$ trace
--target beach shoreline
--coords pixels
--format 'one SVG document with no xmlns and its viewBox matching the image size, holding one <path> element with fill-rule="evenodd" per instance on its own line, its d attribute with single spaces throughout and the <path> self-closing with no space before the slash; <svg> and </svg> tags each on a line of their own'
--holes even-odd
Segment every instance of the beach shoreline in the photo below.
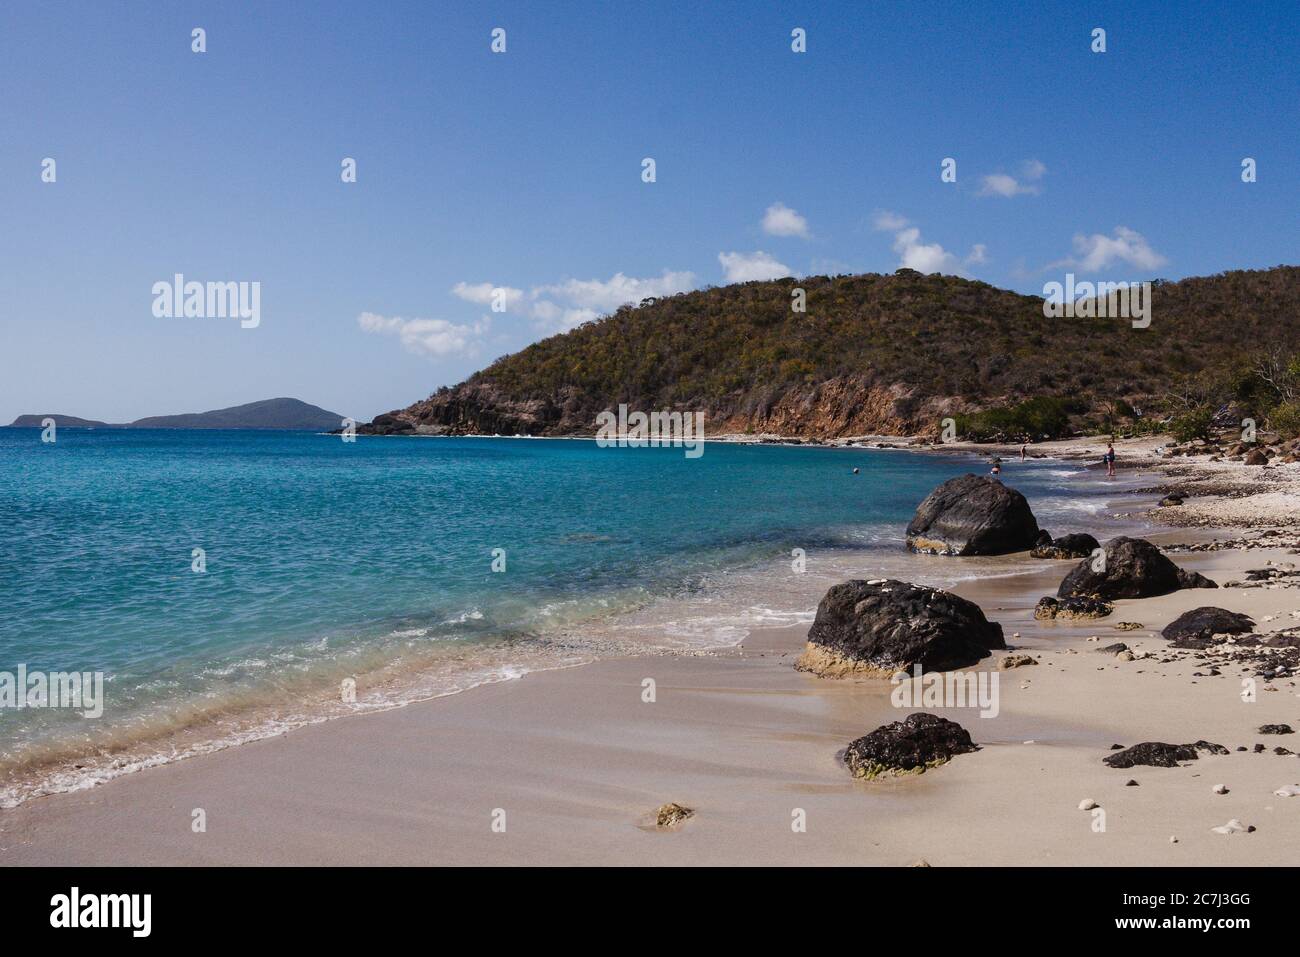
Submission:
<svg viewBox="0 0 1300 957">
<path fill-rule="evenodd" d="M 1300 803 L 1271 792 L 1300 780 L 1300 759 L 1271 752 L 1288 738 L 1260 738 L 1253 728 L 1271 723 L 1300 724 L 1294 679 L 1264 682 L 1254 704 L 1241 702 L 1236 672 L 1205 677 L 1196 652 L 1171 652 L 1158 633 L 1176 614 L 1207 603 L 1264 618 L 1300 622 L 1300 606 L 1284 582 L 1120 601 L 1109 619 L 1067 624 L 1034 620 L 1033 603 L 1054 588 L 1073 563 L 1065 561 L 1019 574 L 963 582 L 953 588 L 1003 625 L 1008 644 L 1039 664 L 1001 673 L 1002 713 L 991 721 L 956 709 L 935 711 L 964 725 L 982 750 L 920 776 L 866 783 L 853 780 L 835 755 L 851 740 L 906 714 L 890 705 L 888 681 L 822 679 L 793 670 L 807 627 L 754 630 L 737 648 L 696 655 L 611 657 L 570 669 L 542 672 L 347 720 L 332 721 L 124 776 L 87 790 L 41 797 L 0 813 L 0 864 L 636 864 L 910 864 L 923 857 L 931 864 L 1289 864 L 1284 849 L 1300 838 Z M 1221 582 L 1238 581 L 1267 562 L 1288 564 L 1297 499 L 1291 466 L 1270 467 L 1269 508 L 1279 534 L 1245 536 L 1224 518 L 1246 513 L 1255 477 L 1236 464 L 1158 459 L 1155 437 L 1118 447 L 1121 466 L 1151 470 L 1154 488 L 1214 489 L 1153 514 L 1152 540 L 1174 549 L 1176 562 Z M 1216 741 L 1230 750 L 1181 768 L 1109 769 L 1100 763 L 1112 743 Z M 694 807 L 696 816 L 668 833 L 653 827 L 654 808 L 672 800 Z M 1054 457 L 1076 461 L 1101 455 L 1096 439 L 1053 446 Z M 1107 809 L 1108 827 L 1098 834 L 1077 804 L 1087 797 Z M 1222 835 L 1209 831 L 1233 817 L 1259 828 L 1254 834 Z M 1095 650 L 1120 639 L 1141 657 L 1125 662 Z M 952 445 L 938 450 L 1009 455 L 1006 447 Z M 1254 548 L 1209 547 L 1236 536 Z M 1112 624 L 1139 621 L 1143 628 L 1120 634 Z M 643 701 L 646 679 L 654 679 L 655 702 Z M 806 831 L 791 830 L 798 811 L 807 819 Z M 978 666 L 996 672 L 1001 652 Z M 497 811 L 504 811 L 505 833 L 493 829 Z M 207 829 L 191 827 L 200 809 Z"/>
</svg>

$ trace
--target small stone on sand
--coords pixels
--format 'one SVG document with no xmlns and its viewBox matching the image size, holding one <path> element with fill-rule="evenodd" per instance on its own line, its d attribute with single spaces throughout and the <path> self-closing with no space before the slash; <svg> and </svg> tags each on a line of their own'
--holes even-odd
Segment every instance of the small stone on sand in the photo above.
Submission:
<svg viewBox="0 0 1300 957">
<path fill-rule="evenodd" d="M 1230 819 L 1226 824 L 1211 828 L 1211 832 L 1227 835 L 1237 833 L 1242 833 L 1254 830 L 1253 826 L 1248 828 L 1238 819 Z"/>
<path fill-rule="evenodd" d="M 676 803 L 668 803 L 659 807 L 656 812 L 656 826 L 663 828 L 671 827 L 694 816 L 694 810 Z"/>
<path fill-rule="evenodd" d="M 1081 810 L 1089 810 L 1097 808 L 1099 806 L 1095 800 L 1091 799 L 1082 799 L 1077 807 Z"/>
</svg>

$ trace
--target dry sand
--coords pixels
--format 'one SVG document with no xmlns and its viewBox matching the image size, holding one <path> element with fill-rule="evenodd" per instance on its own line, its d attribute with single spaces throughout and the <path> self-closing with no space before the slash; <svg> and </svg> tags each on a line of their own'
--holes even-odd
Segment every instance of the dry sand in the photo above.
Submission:
<svg viewBox="0 0 1300 957">
<path fill-rule="evenodd" d="M 836 756 L 849 741 L 907 713 L 891 706 L 887 680 L 818 678 L 792 669 L 806 634 L 802 628 L 755 632 L 737 650 L 713 656 L 622 658 L 527 677 L 388 712 L 328 722 L 275 738 L 123 777 L 87 791 L 41 798 L 0 814 L 0 864 L 759 864 L 996 865 L 1254 865 L 1294 863 L 1300 840 L 1300 798 L 1274 796 L 1275 788 L 1300 784 L 1300 757 L 1272 754 L 1277 745 L 1300 751 L 1300 735 L 1262 736 L 1254 729 L 1272 722 L 1300 727 L 1297 680 L 1258 681 L 1257 701 L 1243 702 L 1240 667 L 1209 678 L 1195 651 L 1172 661 L 1158 630 L 1183 611 L 1207 603 L 1254 615 L 1261 632 L 1300 622 L 1300 589 L 1281 587 L 1183 591 L 1160 598 L 1119 602 L 1107 620 L 1066 625 L 1032 619 L 1035 598 L 1053 593 L 1070 562 L 1041 571 L 972 583 L 957 589 L 1002 624 L 1009 644 L 1040 663 L 1000 673 L 999 716 L 981 719 L 974 710 L 929 709 L 964 724 L 982 749 L 922 775 L 871 782 L 854 781 Z M 1232 751 L 1174 768 L 1111 769 L 1101 763 L 1113 743 L 1198 741 L 1222 743 Z M 1175 561 L 1221 582 L 1243 578 L 1245 569 L 1297 559 L 1281 549 L 1174 553 Z M 695 817 L 666 832 L 653 827 L 654 809 L 671 800 L 696 809 Z M 1158 657 L 1124 661 L 1096 649 L 1117 640 Z M 1234 818 L 1258 829 L 1224 836 L 1209 830 Z M 641 701 L 644 678 L 656 680 L 656 702 Z M 190 822 L 198 807 L 206 814 L 206 832 L 195 833 Z M 1115 632 L 1118 621 L 1142 622 L 1139 632 Z M 1174 530 L 1153 538 L 1187 542 L 1188 532 Z M 1078 808 L 1084 798 L 1101 805 L 1103 817 Z M 492 829 L 496 810 L 504 811 L 505 833 Z M 1236 752 L 1259 742 L 1267 753 Z M 806 832 L 791 827 L 802 811 Z M 994 670 L 1000 653 L 981 666 Z"/>
</svg>

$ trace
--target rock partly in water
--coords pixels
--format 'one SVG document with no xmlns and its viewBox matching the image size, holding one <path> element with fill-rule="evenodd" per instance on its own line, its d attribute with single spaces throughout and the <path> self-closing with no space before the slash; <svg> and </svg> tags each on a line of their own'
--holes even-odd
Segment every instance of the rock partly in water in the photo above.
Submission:
<svg viewBox="0 0 1300 957">
<path fill-rule="evenodd" d="M 1067 575 L 1058 589 L 1058 598 L 1097 597 L 1108 600 L 1150 597 L 1167 594 L 1185 587 L 1218 587 L 1214 583 L 1194 573 L 1184 572 L 1151 543 L 1145 540 L 1122 536 L 1111 540 L 1104 546 L 1103 557 L 1085 559 Z"/>
<path fill-rule="evenodd" d="M 1050 559 L 1078 559 L 1091 556 L 1096 549 L 1100 547 L 1099 542 L 1091 535 L 1084 533 L 1064 535 L 1045 544 L 1037 544 L 1031 551 L 1031 557 Z"/>
<path fill-rule="evenodd" d="M 854 580 L 833 586 L 822 599 L 809 632 L 807 648 L 795 663 L 795 668 L 833 678 L 857 673 L 885 677 L 920 666 L 923 671 L 942 671 L 974 665 L 995 650 L 1006 649 L 1001 625 L 988 621 L 977 604 L 938 589 L 889 579 L 868 581 Z"/>
<path fill-rule="evenodd" d="M 1161 499 L 1159 503 L 1159 507 L 1173 507 L 1180 506 L 1184 503 L 1184 499 L 1181 495 L 1175 494 L 1170 494 Z"/>
<path fill-rule="evenodd" d="M 967 731 L 955 722 L 930 714 L 922 712 L 910 715 L 905 720 L 885 725 L 849 744 L 845 753 L 845 762 L 855 777 L 869 780 L 885 775 L 920 773 L 946 763 L 957 755 L 977 751 Z"/>
<path fill-rule="evenodd" d="M 1198 751 L 1203 750 L 1213 754 L 1227 754 L 1228 750 L 1223 746 L 1202 740 L 1193 743 L 1180 745 L 1157 742 L 1144 742 L 1103 758 L 1103 763 L 1113 768 L 1129 768 L 1140 765 L 1158 767 L 1178 767 L 1180 762 L 1198 760 Z"/>
<path fill-rule="evenodd" d="M 1070 619 L 1095 619 L 1105 617 L 1113 612 L 1114 606 L 1109 602 L 1097 598 L 1084 596 L 1061 599 L 1044 596 L 1037 604 L 1034 611 L 1034 618 L 1041 620 Z"/>
<path fill-rule="evenodd" d="M 1249 616 L 1213 606 L 1203 606 L 1188 611 L 1179 616 L 1161 631 L 1161 636 L 1171 641 L 1193 639 L 1209 641 L 1216 635 L 1235 635 L 1252 633 L 1256 624 Z"/>
<path fill-rule="evenodd" d="M 1028 550 L 1033 547 L 1039 533 L 1037 522 L 1024 495 L 992 478 L 968 474 L 943 482 L 922 501 L 906 531 L 908 549 L 917 552 L 955 556 L 1004 554 Z"/>
<path fill-rule="evenodd" d="M 674 802 L 665 804 L 659 807 L 656 812 L 656 826 L 662 828 L 670 828 L 694 816 L 695 810 Z"/>
</svg>

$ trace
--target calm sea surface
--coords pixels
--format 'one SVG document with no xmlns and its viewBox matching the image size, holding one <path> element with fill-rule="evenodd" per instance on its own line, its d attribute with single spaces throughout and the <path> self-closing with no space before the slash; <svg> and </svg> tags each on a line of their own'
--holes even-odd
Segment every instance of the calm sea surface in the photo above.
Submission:
<svg viewBox="0 0 1300 957">
<path fill-rule="evenodd" d="M 975 459 L 890 451 L 707 444 L 704 456 L 688 460 L 681 449 L 615 449 L 579 440 L 360 438 L 246 431 L 62 430 L 54 444 L 41 444 L 39 429 L 0 429 L 0 670 L 103 672 L 104 715 L 91 719 L 69 709 L 0 709 L 0 803 L 7 804 L 355 710 L 390 707 L 545 668 L 572 666 L 612 653 L 704 650 L 736 644 L 752 627 L 808 621 L 825 587 L 845 578 L 889 575 L 946 586 L 973 574 L 1013 573 L 1026 559 L 926 559 L 902 550 L 902 531 L 919 501 L 942 479 L 986 468 Z M 1027 495 L 1041 524 L 1056 533 L 1092 529 L 1114 487 L 1078 478 L 1080 470 L 1061 463 L 1009 462 L 1002 479 Z M 347 680 L 355 680 L 356 704 L 342 701 Z M 198 548 L 207 568 L 194 571 Z"/>
</svg>

